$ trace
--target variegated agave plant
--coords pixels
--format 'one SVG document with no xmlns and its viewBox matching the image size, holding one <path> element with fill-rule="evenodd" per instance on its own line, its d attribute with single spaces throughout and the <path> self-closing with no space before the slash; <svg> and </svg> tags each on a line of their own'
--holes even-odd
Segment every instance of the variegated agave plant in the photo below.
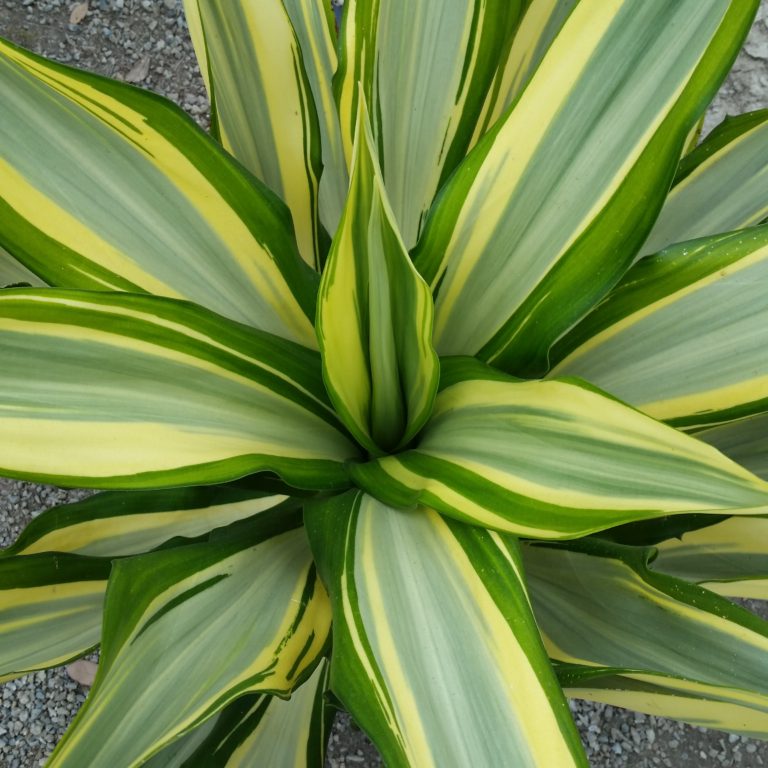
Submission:
<svg viewBox="0 0 768 768">
<path fill-rule="evenodd" d="M 122 84 L 57 65 L 3 42 L 0 52 L 0 279 L 9 288 L 0 294 L 0 470 L 7 476 L 112 490 L 40 515 L 0 559 L 0 673 L 7 678 L 76 658 L 100 643 L 101 667 L 88 701 L 49 761 L 57 767 L 321 765 L 332 692 L 395 767 L 587 765 L 564 695 L 602 701 L 760 737 L 768 735 L 768 624 L 722 596 L 768 596 L 768 266 L 767 111 L 728 120 L 694 151 L 696 124 L 732 63 L 755 14 L 758 0 L 474 0 L 348 2 L 339 35 L 322 0 L 187 0 L 189 22 L 213 103 L 213 139 L 165 100 Z"/>
</svg>

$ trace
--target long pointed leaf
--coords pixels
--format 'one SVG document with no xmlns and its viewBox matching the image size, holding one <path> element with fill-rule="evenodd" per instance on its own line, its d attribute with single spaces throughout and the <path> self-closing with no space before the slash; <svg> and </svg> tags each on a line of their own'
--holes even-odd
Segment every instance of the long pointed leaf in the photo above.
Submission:
<svg viewBox="0 0 768 768">
<path fill-rule="evenodd" d="M 465 155 L 488 88 L 495 75 L 499 56 L 520 19 L 523 0 L 449 0 L 441 5 L 438 13 L 430 3 L 404 3 L 375 0 L 348 0 L 341 39 L 341 61 L 335 84 L 345 150 L 351 159 L 358 108 L 359 85 L 369 106 L 387 191 L 407 248 L 415 244 L 427 210 L 441 185 Z"/>
<path fill-rule="evenodd" d="M 194 764 L 190 765 L 189 761 L 191 757 L 212 731 L 221 717 L 232 708 L 238 707 L 240 699 L 225 707 L 222 711 L 214 715 L 201 724 L 171 743 L 142 764 L 142 768 L 203 768 Z M 257 698 L 262 698 L 257 695 L 252 695 Z"/>
<path fill-rule="evenodd" d="M 516 545 L 491 533 L 446 521 L 426 507 L 405 511 L 387 507 L 362 493 L 349 493 L 307 508 L 306 522 L 318 566 L 332 597 L 334 642 L 331 672 L 331 687 L 378 747 L 391 767 L 465 765 L 492 768 L 502 765 L 529 766 L 587 766 L 575 728 L 541 646 L 522 582 Z"/>
<path fill-rule="evenodd" d="M 232 322 L 194 306 L 158 297 L 32 289 L 0 292 L 0 405 L 0 467 L 5 475 L 90 487 L 133 488 L 221 482 L 260 470 L 273 470 L 297 486 L 323 488 L 346 484 L 342 461 L 357 454 L 324 399 L 318 354 L 296 345 Z"/>
<path fill-rule="evenodd" d="M 472 143 L 473 146 L 501 116 L 519 95 L 527 84 L 549 48 L 575 6 L 579 0 L 532 0 L 526 11 L 519 28 L 509 41 L 507 54 L 502 58 L 492 85 L 489 89 L 482 115 L 478 121 Z"/>
<path fill-rule="evenodd" d="M 556 665 L 559 679 L 569 697 L 593 701 L 686 722 L 702 727 L 740 733 L 744 736 L 765 739 L 768 734 L 766 713 L 753 706 L 744 706 L 720 686 L 695 683 L 669 675 L 645 674 L 620 669 L 581 667 L 577 665 Z"/>
<path fill-rule="evenodd" d="M 319 191 L 319 208 L 321 221 L 329 232 L 334 232 L 338 225 L 348 188 L 347 166 L 343 148 L 339 119 L 332 86 L 332 79 L 338 65 L 334 21 L 330 3 L 325 0 L 283 0 L 300 44 L 304 63 L 318 115 L 322 151 L 323 167 Z"/>
<path fill-rule="evenodd" d="M 90 696 L 51 757 L 50 768 L 108 768 L 115 765 L 138 765 L 183 733 L 201 723 L 239 696 L 252 691 L 287 694 L 309 674 L 323 651 L 328 636 L 330 620 L 329 602 L 315 571 L 299 518 L 271 513 L 239 525 L 206 543 L 116 561 L 106 596 L 101 662 Z"/>
<path fill-rule="evenodd" d="M 539 375 L 547 370 L 548 348 L 610 289 L 627 269 L 655 219 L 676 168 L 685 137 L 723 78 L 752 21 L 758 3 L 723 0 L 649 0 L 640 4 L 630 0 L 578 3 L 514 107 L 466 158 L 444 189 L 429 218 L 415 258 L 416 265 L 437 292 L 435 310 L 435 346 L 441 355 L 472 354 L 516 374 Z"/>
<path fill-rule="evenodd" d="M 81 656 L 98 644 L 101 633 L 104 594 L 112 565 L 110 560 L 57 553 L 11 557 L 0 560 L 0 681 L 9 680 L 34 670 L 60 665 Z"/>
<path fill-rule="evenodd" d="M 674 243 L 756 225 L 768 217 L 768 196 L 766 180 L 768 176 L 768 109 L 727 119 L 710 134 L 704 142 L 681 163 L 677 181 L 666 200 L 654 227 L 640 251 L 640 255 L 652 254 Z"/>
<path fill-rule="evenodd" d="M 593 541 L 557 548 L 532 546 L 524 548 L 524 561 L 534 612 L 550 656 L 557 661 L 591 667 L 594 677 L 621 675 L 629 679 L 620 685 L 590 686 L 590 680 L 569 687 L 568 693 L 714 727 L 768 738 L 768 668 L 764 662 L 768 651 L 768 622 L 702 588 L 647 570 L 648 550 L 610 545 Z M 644 684 L 652 696 L 633 695 L 633 682 L 642 694 Z M 631 695 L 622 693 L 622 685 Z"/>
<path fill-rule="evenodd" d="M 332 712 L 324 697 L 327 685 L 328 665 L 323 661 L 308 680 L 295 690 L 288 701 L 269 695 L 249 695 L 236 700 L 217 715 L 156 755 L 145 764 L 143 768 L 251 768 L 255 766 L 282 768 L 323 768 Z"/>
<path fill-rule="evenodd" d="M 285 201 L 291 211 L 300 252 L 307 263 L 317 267 L 320 263 L 320 236 L 318 216 L 318 187 L 321 170 L 321 145 L 318 121 L 311 89 L 298 40 L 282 0 L 234 0 L 225 4 L 208 0 L 185 0 L 186 15 L 202 35 L 196 37 L 198 60 L 208 69 L 211 99 L 216 105 L 217 131 L 225 148 Z"/>
<path fill-rule="evenodd" d="M 681 244 L 637 263 L 607 299 L 555 349 L 556 356 L 566 358 L 553 369 L 551 376 L 580 376 L 656 418 L 687 428 L 715 424 L 768 410 L 768 293 L 763 289 L 768 277 L 768 226 L 755 228 Z"/>
<path fill-rule="evenodd" d="M 139 291 L 192 300 L 219 313 L 311 347 L 315 344 L 312 323 L 316 282 L 297 252 L 287 211 L 278 199 L 233 161 L 180 110 L 167 101 L 145 91 L 44 60 L 0 40 L 0 89 L 4 95 L 0 118 L 0 244 L 47 283 L 68 288 Z"/>
<path fill-rule="evenodd" d="M 697 432 L 696 437 L 712 445 L 755 474 L 764 479 L 768 480 L 768 412 L 736 421 L 719 426 Z"/>
<path fill-rule="evenodd" d="M 365 108 L 362 104 L 349 195 L 340 227 L 335 237 L 321 283 L 318 307 L 317 331 L 323 362 L 323 373 L 330 396 L 351 432 L 365 448 L 376 453 L 396 449 L 408 443 L 427 420 L 438 384 L 439 364 L 431 344 L 433 304 L 430 291 L 412 264 L 402 240 L 381 177 Z"/>
<path fill-rule="evenodd" d="M 363 464 L 350 464 L 350 472 L 357 485 L 388 504 L 407 507 L 421 502 L 457 519 L 526 536 L 540 538 L 571 538 L 637 520 L 696 511 L 722 514 L 725 509 L 756 514 L 768 504 L 768 485 L 710 447 L 644 415 L 577 380 L 545 381 L 517 381 L 471 360 L 442 360 L 441 386 L 431 418 L 412 450 Z"/>
<path fill-rule="evenodd" d="M 0 553 L 0 557 L 56 551 L 99 557 L 117 557 L 147 552 L 177 537 L 192 539 L 206 534 L 213 530 L 279 506 L 287 511 L 299 503 L 283 495 L 233 486 L 212 486 L 161 490 L 100 493 L 83 501 L 51 508 L 32 520 L 12 546 Z"/>
<path fill-rule="evenodd" d="M 653 570 L 693 582 L 721 595 L 746 598 L 768 599 L 768 517 L 732 517 L 713 525 L 682 533 L 679 538 L 671 538 L 656 545 L 658 554 L 650 566 Z"/>
</svg>

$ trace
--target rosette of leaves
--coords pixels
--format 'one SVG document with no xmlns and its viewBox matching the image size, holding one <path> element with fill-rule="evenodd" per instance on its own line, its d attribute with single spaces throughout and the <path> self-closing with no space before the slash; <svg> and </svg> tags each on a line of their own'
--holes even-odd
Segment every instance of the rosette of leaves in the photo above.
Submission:
<svg viewBox="0 0 768 768">
<path fill-rule="evenodd" d="M 768 625 L 727 598 L 768 595 L 768 290 L 767 112 L 729 119 L 694 150 L 701 115 L 733 62 L 757 10 L 757 0 L 553 0 L 419 3 L 347 1 L 340 31 L 321 0 L 187 0 L 187 17 L 213 105 L 210 137 L 168 102 L 145 91 L 49 62 L 6 42 L 0 46 L 0 284 L 0 343 L 0 471 L 7 476 L 106 491 L 39 515 L 0 559 L 0 674 L 5 679 L 71 660 L 100 645 L 102 662 L 88 700 L 48 763 L 58 767 L 321 765 L 331 705 L 347 708 L 392 766 L 586 766 L 565 696 L 579 696 L 760 737 L 768 735 Z"/>
</svg>

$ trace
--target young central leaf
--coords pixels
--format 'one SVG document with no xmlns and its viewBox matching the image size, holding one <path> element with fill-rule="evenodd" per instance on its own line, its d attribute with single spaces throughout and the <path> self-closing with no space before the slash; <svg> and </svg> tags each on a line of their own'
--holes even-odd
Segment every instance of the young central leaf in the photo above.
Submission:
<svg viewBox="0 0 768 768">
<path fill-rule="evenodd" d="M 433 308 L 430 290 L 411 264 L 386 196 L 365 107 L 359 109 L 349 194 L 340 225 L 334 238 L 321 283 L 318 306 L 317 329 L 326 386 L 339 415 L 360 444 L 375 455 L 396 450 L 408 443 L 423 425 L 430 413 L 438 381 L 438 359 L 431 345 Z"/>
</svg>

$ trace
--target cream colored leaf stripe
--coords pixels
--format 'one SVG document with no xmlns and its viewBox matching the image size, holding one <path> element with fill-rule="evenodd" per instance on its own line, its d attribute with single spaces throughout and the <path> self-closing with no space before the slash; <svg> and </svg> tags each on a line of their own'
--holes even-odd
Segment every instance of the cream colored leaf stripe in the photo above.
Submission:
<svg viewBox="0 0 768 768">
<path fill-rule="evenodd" d="M 0 466 L 7 475 L 64 481 L 89 487 L 138 488 L 225 481 L 260 470 L 273 470 L 298 487 L 325 488 L 348 484 L 342 462 L 358 454 L 325 399 L 317 353 L 237 324 L 188 304 L 152 297 L 42 289 L 5 291 L 0 296 L 3 365 L 0 369 Z M 31 379 L 28 371 L 45 359 L 45 375 Z"/>
<path fill-rule="evenodd" d="M 225 148 L 286 202 L 291 212 L 300 253 L 308 264 L 319 268 L 321 256 L 318 210 L 318 185 L 322 167 L 320 130 L 311 89 L 298 40 L 282 0 L 263 0 L 257 4 L 244 0 L 223 4 L 209 0 L 186 0 L 185 8 L 197 31 L 197 58 L 209 67 L 209 84 L 216 107 L 217 129 Z"/>
<path fill-rule="evenodd" d="M 699 113 L 700 103 L 716 90 L 723 71 L 749 28 L 757 3 L 716 0 L 648 1 L 612 0 L 577 4 L 515 105 L 458 167 L 433 208 L 414 257 L 416 266 L 435 291 L 435 346 L 440 355 L 476 354 L 513 374 L 540 375 L 546 371 L 548 348 L 598 301 L 624 273 L 651 226 L 678 163 L 682 142 Z"/>
<path fill-rule="evenodd" d="M 48 763 L 56 768 L 85 765 L 102 768 L 117 764 L 138 765 L 180 734 L 198 725 L 243 693 L 262 691 L 286 695 L 310 673 L 326 645 L 330 627 L 330 610 L 327 597 L 317 577 L 303 531 L 298 517 L 276 513 L 236 526 L 210 542 L 116 561 L 106 597 L 102 657 L 97 677 L 87 702 Z M 160 708 L 135 706 L 138 700 L 163 702 Z"/>
<path fill-rule="evenodd" d="M 768 676 L 764 661 L 768 645 L 768 622 L 705 589 L 648 570 L 647 563 L 651 550 L 618 546 L 594 541 L 570 542 L 562 548 L 530 546 L 524 548 L 525 568 L 534 611 L 550 656 L 557 661 L 588 666 L 612 676 L 617 672 L 683 694 L 677 708 L 667 702 L 667 714 L 685 719 L 688 705 L 684 694 L 731 704 L 723 708 L 721 718 L 728 718 L 709 725 L 726 730 L 744 730 L 744 711 L 748 710 L 747 721 L 760 722 L 764 738 L 768 733 Z M 630 696 L 623 705 L 621 694 L 614 694 L 612 700 L 621 706 L 638 706 L 641 700 Z M 593 691 L 589 698 L 601 698 Z"/>
<path fill-rule="evenodd" d="M 306 525 L 324 582 L 329 585 L 334 611 L 334 642 L 331 688 L 373 740 L 388 765 L 422 767 L 454 765 L 587 766 L 569 711 L 545 657 L 521 581 L 514 541 L 503 542 L 484 531 L 445 521 L 430 509 L 400 510 L 386 506 L 364 494 L 352 492 L 308 507 Z"/>
<path fill-rule="evenodd" d="M 277 766 L 288 768 L 323 768 L 327 743 L 333 713 L 325 698 L 329 665 L 323 660 L 307 682 L 294 691 L 289 700 L 267 695 L 248 695 L 239 698 L 223 709 L 210 727 L 208 721 L 181 739 L 190 745 L 182 744 L 183 758 L 175 758 L 174 751 L 180 749 L 175 742 L 146 764 L 146 768 L 183 768 L 190 765 L 213 766 L 220 768 L 249 768 L 254 765 Z"/>
<path fill-rule="evenodd" d="M 286 9 L 301 47 L 303 61 L 311 89 L 318 117 L 322 151 L 323 166 L 319 190 L 319 209 L 321 221 L 328 232 L 333 233 L 337 228 L 348 190 L 347 166 L 342 142 L 340 123 L 332 86 L 332 78 L 338 67 L 335 22 L 330 4 L 324 0 L 283 0 Z"/>
<path fill-rule="evenodd" d="M 756 225 L 768 216 L 768 109 L 728 118 L 709 135 L 701 145 L 681 162 L 676 182 L 665 202 L 658 218 L 639 255 L 653 254 L 674 243 Z"/>
<path fill-rule="evenodd" d="M 357 0 L 347 4 L 341 39 L 341 61 L 336 83 L 341 127 L 347 155 L 351 159 L 358 104 L 357 84 L 362 83 L 364 96 L 371 109 L 373 127 L 388 194 L 406 247 L 413 248 L 418 238 L 426 213 L 443 183 L 465 155 L 489 85 L 493 79 L 502 50 L 519 22 L 523 3 L 519 0 L 448 0 L 437 15 L 428 4 L 381 3 L 377 0 Z"/>
<path fill-rule="evenodd" d="M 205 722 L 178 738 L 168 746 L 162 749 L 142 764 L 142 768 L 190 768 L 188 761 L 198 748 L 206 739 L 217 723 L 217 722 L 225 710 L 208 718 Z"/>
<path fill-rule="evenodd" d="M 714 525 L 683 533 L 680 537 L 672 538 L 655 545 L 658 553 L 651 563 L 652 570 L 696 583 L 712 591 L 725 596 L 760 599 L 768 599 L 768 517 L 731 517 Z"/>
<path fill-rule="evenodd" d="M 0 683 L 38 669 L 62 665 L 84 654 L 98 644 L 100 638 L 104 595 L 112 565 L 110 560 L 84 557 L 62 553 L 43 553 L 34 555 L 9 557 L 0 560 Z"/>
<path fill-rule="evenodd" d="M 228 486 L 210 486 L 160 490 L 101 493 L 79 502 L 51 508 L 33 519 L 10 548 L 0 552 L 0 557 L 56 551 L 99 557 L 126 556 L 150 551 L 175 538 L 193 539 L 204 536 L 214 530 L 278 507 L 287 511 L 301 503 L 286 496 L 232 485 Z"/>
<path fill-rule="evenodd" d="M 344 5 L 344 9 L 338 45 L 338 67 L 332 83 L 339 116 L 342 143 L 348 166 L 351 166 L 358 118 L 361 106 L 359 102 L 362 95 L 370 108 L 374 107 L 373 78 L 375 62 L 380 0 L 347 0 Z"/>
<path fill-rule="evenodd" d="M 558 665 L 558 674 L 566 696 L 608 704 L 685 722 L 702 727 L 739 733 L 745 736 L 764 739 L 768 733 L 768 710 L 743 704 L 724 687 L 696 684 L 672 676 L 639 674 L 631 670 L 601 670 L 567 666 L 563 671 Z"/>
<path fill-rule="evenodd" d="M 507 49 L 486 97 L 481 116 L 478 120 L 472 140 L 472 147 L 482 137 L 519 95 L 530 79 L 551 44 L 579 0 L 532 0 L 528 5 L 519 27 L 508 40 Z"/>
<path fill-rule="evenodd" d="M 412 265 L 388 201 L 364 104 L 361 104 L 350 190 L 341 224 L 335 236 L 321 282 L 318 306 L 317 330 L 323 363 L 323 374 L 332 402 L 359 443 L 376 455 L 399 449 L 410 442 L 428 419 L 438 383 L 439 365 L 432 344 L 432 300 L 429 288 Z"/>
<path fill-rule="evenodd" d="M 0 115 L 0 216 L 4 221 L 1 244 L 44 281 L 64 287 L 148 292 L 191 300 L 237 320 L 313 347 L 313 323 L 316 279 L 298 255 L 288 213 L 276 197 L 249 175 L 173 104 L 147 92 L 46 61 L 0 40 L 0 79 L 5 107 Z"/>
<path fill-rule="evenodd" d="M 687 158 L 696 148 L 700 140 L 705 118 L 705 115 L 701 115 L 698 120 L 691 129 L 684 143 L 681 155 L 682 160 L 678 169 L 678 175 L 679 177 L 682 165 L 687 165 Z"/>
<path fill-rule="evenodd" d="M 688 512 L 722 513 L 725 509 L 753 514 L 768 504 L 768 485 L 706 445 L 626 406 L 578 380 L 542 382 L 507 379 L 477 362 L 442 360 L 443 382 L 430 420 L 413 450 L 348 467 L 356 484 L 384 502 L 398 506 L 429 505 L 449 516 L 483 526 L 535 538 L 570 538 L 633 521 Z"/>
<path fill-rule="evenodd" d="M 556 352 L 563 359 L 550 375 L 579 375 L 656 418 L 687 429 L 738 419 L 768 410 L 768 297 L 762 287 L 768 279 L 768 227 L 758 227 L 681 244 L 639 262 L 600 306 L 564 340 Z"/>
</svg>

